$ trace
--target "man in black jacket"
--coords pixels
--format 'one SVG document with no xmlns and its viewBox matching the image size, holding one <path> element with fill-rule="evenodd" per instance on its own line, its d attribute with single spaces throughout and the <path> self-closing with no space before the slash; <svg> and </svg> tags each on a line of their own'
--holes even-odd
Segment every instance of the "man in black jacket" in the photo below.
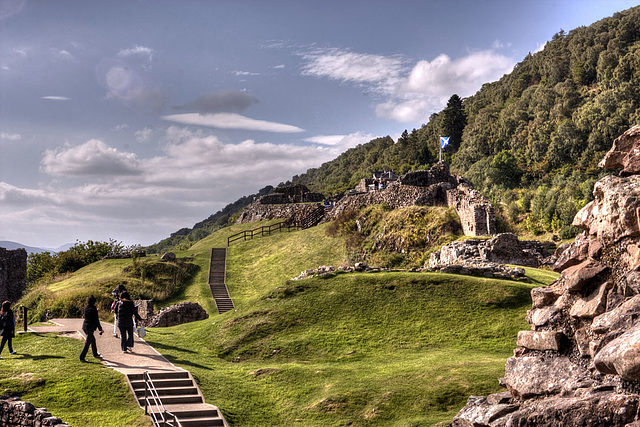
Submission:
<svg viewBox="0 0 640 427">
<path fill-rule="evenodd" d="M 84 309 L 84 320 L 82 328 L 86 335 L 85 343 L 82 351 L 80 355 L 80 362 L 86 362 L 85 358 L 90 345 L 94 358 L 100 358 L 101 356 L 97 351 L 96 338 L 95 340 L 94 333 L 97 328 L 102 336 L 103 330 L 99 320 L 98 311 L 95 305 L 96 303 L 96 299 L 92 294 L 87 301 L 87 305 Z"/>
</svg>

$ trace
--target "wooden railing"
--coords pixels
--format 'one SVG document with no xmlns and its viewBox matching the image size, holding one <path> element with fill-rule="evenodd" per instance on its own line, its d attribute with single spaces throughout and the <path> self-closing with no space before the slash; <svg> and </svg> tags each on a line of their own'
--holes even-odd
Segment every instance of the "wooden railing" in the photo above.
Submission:
<svg viewBox="0 0 640 427">
<path fill-rule="evenodd" d="M 143 378 L 145 385 L 145 394 L 144 398 L 145 406 L 145 414 L 150 416 L 155 427 L 182 427 L 182 425 L 176 417 L 175 415 L 165 409 L 161 401 L 149 374 L 149 370 L 143 373 Z"/>
<path fill-rule="evenodd" d="M 283 221 L 278 223 L 267 226 L 263 226 L 255 229 L 243 231 L 228 237 L 228 246 L 233 242 L 241 239 L 245 240 L 260 236 L 270 235 L 272 232 L 279 231 L 278 232 L 295 230 L 300 228 L 300 226 L 292 224 L 290 221 Z"/>
</svg>

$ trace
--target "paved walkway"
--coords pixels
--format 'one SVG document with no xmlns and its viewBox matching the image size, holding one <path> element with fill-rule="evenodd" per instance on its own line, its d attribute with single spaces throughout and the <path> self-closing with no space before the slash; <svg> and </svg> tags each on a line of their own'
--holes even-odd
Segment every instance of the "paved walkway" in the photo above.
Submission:
<svg viewBox="0 0 640 427">
<path fill-rule="evenodd" d="M 134 333 L 134 345 L 132 353 L 122 353 L 120 345 L 120 338 L 113 337 L 113 324 L 101 322 L 104 332 L 102 336 L 97 331 L 94 335 L 96 338 L 98 351 L 102 356 L 102 363 L 126 375 L 148 371 L 152 372 L 183 371 L 183 369 L 175 366 Z M 69 319 L 63 318 L 49 320 L 56 326 L 34 326 L 27 328 L 34 332 L 50 332 L 65 333 L 76 336 L 84 341 L 84 334 L 82 330 L 83 319 Z M 94 359 L 90 349 L 85 359 L 90 362 Z"/>
</svg>

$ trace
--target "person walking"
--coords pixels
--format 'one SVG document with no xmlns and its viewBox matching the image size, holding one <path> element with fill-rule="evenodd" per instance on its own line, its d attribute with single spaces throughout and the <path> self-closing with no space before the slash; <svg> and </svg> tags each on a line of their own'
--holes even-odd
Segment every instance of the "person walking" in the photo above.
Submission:
<svg viewBox="0 0 640 427">
<path fill-rule="evenodd" d="M 103 330 L 99 320 L 98 311 L 95 305 L 96 303 L 96 298 L 92 295 L 88 298 L 86 307 L 84 309 L 84 319 L 82 327 L 83 330 L 86 335 L 85 343 L 79 358 L 80 362 L 86 362 L 86 354 L 91 346 L 92 353 L 95 358 L 100 358 L 101 356 L 97 349 L 96 339 L 93 333 L 98 329 L 101 336 L 103 334 Z"/>
<path fill-rule="evenodd" d="M 120 294 L 126 291 L 126 287 L 121 282 L 112 292 L 114 300 L 111 306 L 111 310 L 114 314 L 113 333 L 113 337 L 118 338 L 117 331 L 117 317 L 116 308 L 119 302 Z"/>
<path fill-rule="evenodd" d="M 134 339 L 133 335 L 134 329 L 134 318 L 138 321 L 142 320 L 128 292 L 126 291 L 120 294 L 120 299 L 116 309 L 118 329 L 120 330 L 121 347 L 122 353 L 131 352 L 134 344 Z"/>
<path fill-rule="evenodd" d="M 16 354 L 16 350 L 15 352 L 12 345 L 12 339 L 15 335 L 15 319 L 13 311 L 11 309 L 11 301 L 4 301 L 0 309 L 0 336 L 2 337 L 0 345 L 0 355 L 4 348 L 5 344 L 8 344 L 9 354 Z M 0 361 L 2 358 L 0 356 Z"/>
</svg>

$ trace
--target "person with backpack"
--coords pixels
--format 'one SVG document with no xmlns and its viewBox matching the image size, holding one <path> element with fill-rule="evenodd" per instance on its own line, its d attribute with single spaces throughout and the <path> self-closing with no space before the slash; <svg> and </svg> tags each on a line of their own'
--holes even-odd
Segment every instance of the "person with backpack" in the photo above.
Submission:
<svg viewBox="0 0 640 427">
<path fill-rule="evenodd" d="M 92 295 L 87 299 L 87 304 L 84 309 L 84 319 L 82 328 L 86 335 L 85 343 L 79 358 L 80 362 L 86 362 L 85 358 L 89 348 L 91 347 L 94 358 L 100 358 L 101 356 L 97 349 L 96 339 L 93 333 L 98 329 L 101 336 L 103 331 L 99 318 L 96 306 L 96 298 Z"/>
<path fill-rule="evenodd" d="M 0 345 L 0 355 L 6 343 L 8 343 L 9 354 L 16 354 L 16 350 L 15 352 L 12 345 L 12 339 L 15 335 L 15 319 L 13 311 L 11 309 L 11 301 L 3 301 L 0 311 L 0 336 L 2 337 Z M 0 356 L 0 361 L 2 358 Z"/>
<path fill-rule="evenodd" d="M 142 320 L 128 292 L 126 291 L 120 294 L 120 299 L 116 308 L 117 320 L 117 324 L 120 331 L 121 349 L 123 353 L 131 352 L 134 344 L 134 339 L 133 335 L 134 329 L 134 318 L 138 321 Z"/>
</svg>

